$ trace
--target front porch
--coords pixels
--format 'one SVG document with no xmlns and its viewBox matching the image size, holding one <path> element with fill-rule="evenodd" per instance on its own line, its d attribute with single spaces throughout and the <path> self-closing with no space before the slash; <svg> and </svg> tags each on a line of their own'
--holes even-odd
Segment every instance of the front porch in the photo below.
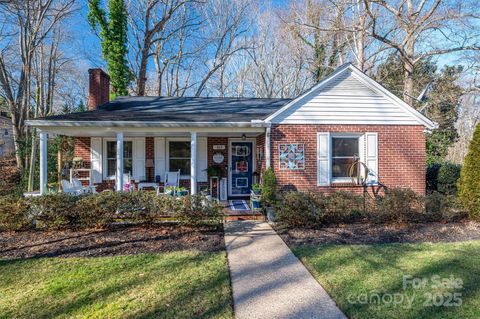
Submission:
<svg viewBox="0 0 480 319">
<path fill-rule="evenodd" d="M 40 193 L 46 193 L 48 183 L 46 171 L 47 163 L 46 151 L 49 133 L 71 136 L 75 138 L 74 156 L 81 161 L 80 167 L 91 169 L 91 183 L 97 187 L 97 191 L 110 190 L 123 191 L 125 183 L 154 183 L 160 187 L 164 186 L 166 172 L 180 171 L 180 187 L 186 188 L 191 194 L 206 193 L 223 200 L 231 198 L 249 196 L 252 183 L 259 182 L 260 173 L 269 165 L 270 150 L 269 127 L 254 124 L 242 125 L 235 125 L 228 125 L 209 127 L 162 127 L 152 126 L 147 129 L 135 126 L 85 127 L 64 126 L 50 127 L 40 127 Z M 222 172 L 220 178 L 209 176 L 207 170 L 210 166 L 218 166 Z"/>
</svg>

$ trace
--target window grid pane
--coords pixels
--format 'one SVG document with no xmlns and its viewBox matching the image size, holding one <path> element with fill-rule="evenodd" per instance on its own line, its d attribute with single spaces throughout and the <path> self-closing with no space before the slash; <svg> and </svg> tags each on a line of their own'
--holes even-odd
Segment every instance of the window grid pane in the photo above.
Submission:
<svg viewBox="0 0 480 319">
<path fill-rule="evenodd" d="M 116 176 L 116 141 L 107 141 L 107 172 L 108 176 Z M 132 171 L 133 163 L 133 141 L 125 141 L 123 146 L 124 150 L 124 174 L 128 174 L 132 177 L 133 169 Z"/>
<path fill-rule="evenodd" d="M 190 175 L 191 171 L 190 172 L 191 154 L 191 143 L 188 141 L 169 141 L 169 171 L 176 171 L 180 170 L 180 174 L 184 176 Z"/>
<path fill-rule="evenodd" d="M 342 138 L 334 137 L 336 138 L 332 138 L 332 156 L 335 157 L 353 157 L 354 155 L 358 155 L 359 146 L 358 145 L 359 139 L 357 138 Z"/>
<path fill-rule="evenodd" d="M 351 177 L 349 171 L 352 165 L 359 157 L 359 138 L 345 137 L 333 137 L 331 142 L 332 146 L 332 178 L 347 178 Z M 352 175 L 356 178 L 358 171 L 357 173 L 357 169 Z"/>
</svg>

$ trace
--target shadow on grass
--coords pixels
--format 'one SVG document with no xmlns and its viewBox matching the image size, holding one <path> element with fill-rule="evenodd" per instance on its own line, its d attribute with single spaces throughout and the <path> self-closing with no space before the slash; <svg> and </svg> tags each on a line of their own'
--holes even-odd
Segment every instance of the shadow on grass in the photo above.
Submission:
<svg viewBox="0 0 480 319">
<path fill-rule="evenodd" d="M 142 255 L 122 257 L 71 259 L 0 260 L 0 272 L 5 275 L 13 275 L 27 276 L 24 272 L 32 268 L 31 276 L 43 276 L 47 278 L 34 278 L 41 282 L 35 287 L 29 287 L 30 291 L 26 294 L 21 291 L 23 287 L 18 287 L 20 298 L 16 298 L 16 303 L 6 305 L 7 309 L 0 309 L 1 317 L 21 317 L 49 318 L 60 316 L 71 317 L 81 315 L 114 318 L 150 318 L 173 317 L 179 318 L 232 316 L 228 271 L 225 266 L 225 255 L 221 253 L 189 253 L 179 254 L 173 253 L 164 258 L 160 255 Z M 51 267 L 52 273 L 35 273 L 42 267 Z"/>
<path fill-rule="evenodd" d="M 125 226 L 101 231 L 75 231 L 53 232 L 33 231 L 10 234 L 3 236 L 0 231 L 0 245 L 4 249 L 0 249 L 0 258 L 15 260 L 20 259 L 51 257 L 89 257 L 123 255 L 179 251 L 191 249 L 202 251 L 224 251 L 223 229 L 214 227 L 192 228 L 177 226 L 148 227 L 142 226 Z"/>
<path fill-rule="evenodd" d="M 355 318 L 407 318 L 480 318 L 480 280 L 479 257 L 480 247 L 478 243 L 467 242 L 452 244 L 387 244 L 366 246 L 356 245 L 347 246 L 341 245 L 307 246 L 294 247 L 293 251 L 297 254 L 348 316 Z M 348 295 L 354 295 L 367 294 L 375 291 L 381 295 L 398 293 L 410 297 L 415 297 L 411 308 L 407 310 L 404 305 L 363 303 L 352 303 L 348 301 Z M 425 293 L 440 294 L 458 292 L 462 294 L 463 305 L 459 307 L 451 307 L 439 306 L 427 307 L 423 305 L 426 298 Z M 431 289 L 431 278 L 434 274 L 447 279 L 452 275 L 463 280 L 463 289 Z M 403 275 L 428 279 L 430 284 L 426 288 L 414 289 L 410 287 L 403 289 Z"/>
</svg>

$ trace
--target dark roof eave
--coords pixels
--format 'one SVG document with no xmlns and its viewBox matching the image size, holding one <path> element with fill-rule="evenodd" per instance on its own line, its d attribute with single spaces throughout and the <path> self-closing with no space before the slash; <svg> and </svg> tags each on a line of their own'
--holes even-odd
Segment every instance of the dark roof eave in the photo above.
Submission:
<svg viewBox="0 0 480 319">
<path fill-rule="evenodd" d="M 200 127 L 204 128 L 213 127 L 220 127 L 224 128 L 233 127 L 269 127 L 270 123 L 259 120 L 253 120 L 249 122 L 160 122 L 154 121 L 150 122 L 144 121 L 76 121 L 54 120 L 26 120 L 26 125 L 34 127 L 163 127 L 167 128 L 169 127 L 173 128 L 184 127 Z"/>
</svg>

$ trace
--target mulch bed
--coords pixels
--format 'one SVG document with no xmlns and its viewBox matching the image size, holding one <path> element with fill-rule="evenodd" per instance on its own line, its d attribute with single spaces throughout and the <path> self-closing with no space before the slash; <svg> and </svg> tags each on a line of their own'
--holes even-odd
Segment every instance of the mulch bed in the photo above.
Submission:
<svg viewBox="0 0 480 319">
<path fill-rule="evenodd" d="M 11 259 L 17 259 L 47 257 L 91 257 L 121 255 L 128 255 L 142 253 L 153 253 L 185 250 L 216 251 L 224 249 L 224 238 L 222 229 L 202 228 L 191 228 L 173 225 L 135 226 L 119 225 L 111 229 L 105 230 L 73 231 L 74 230 L 55 231 L 0 232 L 0 258 Z"/>
<path fill-rule="evenodd" d="M 473 240 L 480 240 L 480 223 L 471 221 L 466 222 L 444 224 L 440 223 L 414 224 L 378 225 L 379 224 L 360 224 L 342 225 L 334 227 L 328 227 L 315 230 L 309 229 L 276 229 L 278 233 L 288 245 L 336 244 L 361 244 L 398 243 L 439 242 L 451 242 Z"/>
</svg>

